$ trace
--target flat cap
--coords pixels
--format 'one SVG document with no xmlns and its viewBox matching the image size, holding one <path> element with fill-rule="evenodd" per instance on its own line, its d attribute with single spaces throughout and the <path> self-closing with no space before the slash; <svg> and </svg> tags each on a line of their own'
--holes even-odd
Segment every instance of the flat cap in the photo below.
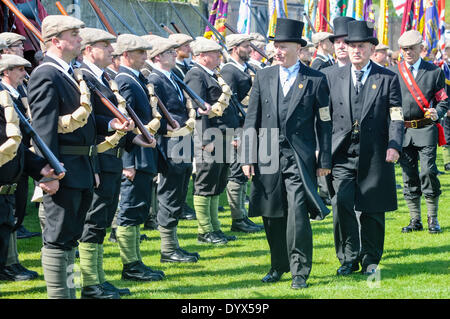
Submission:
<svg viewBox="0 0 450 319">
<path fill-rule="evenodd" d="M 111 45 L 113 48 L 112 56 L 115 57 L 120 56 L 120 54 L 118 54 L 117 49 L 117 43 L 113 42 L 115 43 L 112 43 Z"/>
<path fill-rule="evenodd" d="M 238 46 L 244 42 L 246 41 L 250 41 L 254 38 L 252 36 L 245 34 L 230 34 L 225 37 L 226 43 L 227 48 L 230 50 L 234 47 Z"/>
<path fill-rule="evenodd" d="M 42 36 L 45 42 L 49 40 L 53 37 L 65 31 L 73 29 L 79 29 L 84 28 L 85 24 L 80 20 L 70 16 L 56 15 L 50 15 L 45 17 L 42 23 Z"/>
<path fill-rule="evenodd" d="M 194 56 L 198 55 L 201 53 L 215 51 L 221 51 L 222 47 L 216 42 L 213 40 L 202 37 L 196 37 L 195 41 L 191 42 L 190 45 Z"/>
<path fill-rule="evenodd" d="M 169 39 L 175 42 L 180 46 L 184 45 L 193 41 L 195 40 L 190 36 L 186 34 L 180 33 L 176 33 L 169 35 Z"/>
<path fill-rule="evenodd" d="M 272 41 L 268 43 L 266 47 L 266 54 L 269 59 L 273 58 L 275 55 L 276 51 L 274 45 L 274 41 L 273 43 Z"/>
<path fill-rule="evenodd" d="M 380 43 L 375 47 L 375 51 L 386 50 L 390 49 L 388 48 L 390 47 L 382 43 Z"/>
<path fill-rule="evenodd" d="M 3 54 L 0 60 L 0 72 L 2 72 L 5 70 L 16 67 L 22 66 L 27 67 L 31 67 L 31 63 L 27 60 L 19 56 L 15 55 L 7 54 Z"/>
<path fill-rule="evenodd" d="M 311 41 L 307 40 L 306 39 L 307 44 L 302 48 L 309 48 L 314 47 L 314 45 Z"/>
<path fill-rule="evenodd" d="M 11 32 L 2 32 L 4 33 L 0 33 L 0 40 L 4 42 L 7 48 L 8 47 L 9 47 L 14 43 L 18 41 L 25 41 L 26 39 L 25 37 L 19 34 Z"/>
<path fill-rule="evenodd" d="M 312 35 L 312 43 L 315 45 L 319 44 L 319 42 L 320 42 L 327 39 L 331 36 L 333 36 L 333 34 L 328 32 L 317 32 Z"/>
<path fill-rule="evenodd" d="M 82 39 L 81 43 L 81 47 L 82 51 L 87 45 L 91 45 L 101 41 L 110 42 L 114 42 L 116 41 L 116 37 L 108 32 L 101 29 L 93 28 L 84 28 L 80 30 L 80 35 Z"/>
<path fill-rule="evenodd" d="M 152 35 L 147 35 L 141 36 L 141 38 L 148 42 L 150 42 L 156 39 L 162 40 L 160 39 L 167 39 L 163 37 L 157 35 L 151 34 Z"/>
<path fill-rule="evenodd" d="M 2 50 L 8 47 L 5 42 L 6 41 L 0 40 L 0 50 Z"/>
<path fill-rule="evenodd" d="M 122 34 L 118 36 L 116 43 L 116 52 L 119 56 L 125 52 L 139 50 L 149 50 L 153 47 L 152 46 L 148 41 L 146 41 L 139 36 L 131 34 Z"/>
<path fill-rule="evenodd" d="M 168 50 L 173 49 L 179 46 L 176 42 L 169 39 L 163 38 L 161 39 L 155 39 L 152 41 L 150 41 L 151 46 L 152 44 L 152 49 L 151 49 L 147 51 L 148 57 L 149 59 L 153 59 L 156 56 Z"/>
<path fill-rule="evenodd" d="M 252 36 L 252 41 L 263 42 L 265 43 L 266 41 L 265 37 L 261 34 L 256 32 L 251 32 L 253 33 L 250 33 L 251 38 Z"/>
<path fill-rule="evenodd" d="M 423 38 L 420 32 L 416 30 L 410 30 L 403 33 L 398 40 L 398 44 L 400 48 L 403 47 L 410 47 L 418 44 L 422 44 Z"/>
</svg>

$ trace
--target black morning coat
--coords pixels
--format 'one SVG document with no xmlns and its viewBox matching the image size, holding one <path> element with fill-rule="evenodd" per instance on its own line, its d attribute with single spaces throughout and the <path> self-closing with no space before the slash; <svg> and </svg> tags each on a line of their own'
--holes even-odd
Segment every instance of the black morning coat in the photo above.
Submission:
<svg viewBox="0 0 450 319">
<path fill-rule="evenodd" d="M 389 147 L 401 152 L 402 148 L 404 122 L 390 119 L 390 108 L 402 106 L 402 100 L 398 78 L 394 73 L 383 67 L 371 62 L 371 69 L 368 77 L 364 85 L 366 87 L 360 124 L 360 151 L 357 178 L 357 186 L 355 202 L 355 210 L 370 213 L 376 213 L 397 210 L 397 203 L 394 164 L 386 162 L 386 152 Z M 332 155 L 334 160 L 342 143 L 352 131 L 350 100 L 350 85 L 353 85 L 351 75 L 351 63 L 344 67 L 335 69 L 327 73 L 327 78 L 330 89 L 330 106 L 332 110 L 333 125 L 332 146 Z"/>
<path fill-rule="evenodd" d="M 235 61 L 231 60 L 227 63 L 221 68 L 221 74 L 226 83 L 229 85 L 233 93 L 235 93 L 237 98 L 240 102 L 246 97 L 251 88 L 252 84 L 252 79 L 249 73 L 245 73 L 238 68 Z M 253 72 L 256 73 L 253 68 L 252 69 Z"/>
<path fill-rule="evenodd" d="M 103 95 L 115 105 L 118 105 L 117 99 L 113 91 L 96 77 L 88 65 L 81 63 L 80 69 L 83 73 L 85 79 L 93 84 L 96 88 L 100 90 Z M 100 171 L 114 173 L 122 173 L 122 160 L 121 158 L 111 154 L 106 154 L 98 153 L 98 162 Z M 91 101 L 94 113 L 97 121 L 108 122 L 108 123 L 115 118 L 113 114 L 103 103 L 100 98 L 95 92 L 91 91 Z M 131 150 L 132 144 L 132 139 L 137 135 L 129 131 L 125 136 L 122 137 L 117 147 L 126 148 L 127 150 Z M 112 130 L 106 134 L 98 134 L 96 143 L 99 144 L 105 140 L 105 136 L 113 135 L 116 131 Z"/>
<path fill-rule="evenodd" d="M 88 116 L 86 124 L 72 132 L 66 134 L 58 133 L 58 117 L 63 115 L 70 114 L 80 107 L 80 92 L 77 86 L 61 71 L 49 65 L 42 65 L 33 72 L 28 83 L 28 97 L 31 111 L 32 123 L 33 127 L 57 158 L 63 163 L 67 171 L 65 176 L 60 182 L 61 187 L 64 186 L 79 189 L 92 189 L 94 185 L 94 173 L 98 173 L 98 165 L 96 157 L 91 158 L 87 155 L 61 155 L 58 148 L 62 145 L 69 146 L 91 146 L 96 145 L 96 139 L 97 129 L 101 132 L 107 132 L 108 124 L 106 121 L 97 121 L 93 113 Z M 45 56 L 43 63 L 49 62 L 59 65 L 52 57 Z"/>
<path fill-rule="evenodd" d="M 448 97 L 439 101 L 436 98 L 436 93 L 446 88 L 445 80 L 445 76 L 442 70 L 433 64 L 425 61 L 422 58 L 415 80 L 418 86 L 432 107 L 436 109 L 439 118 L 442 118 L 448 110 Z M 434 145 L 438 144 L 438 128 L 434 125 L 429 125 L 422 128 L 415 128 L 405 129 L 405 134 L 403 142 L 404 147 L 409 146 L 411 143 L 418 147 Z M 404 117 L 406 121 L 424 118 L 424 114 L 409 91 L 399 72 L 398 64 L 390 69 L 397 74 L 399 78 L 402 98 L 402 104 Z"/>
<path fill-rule="evenodd" d="M 323 219 L 329 212 L 328 208 L 324 205 L 317 192 L 316 175 L 316 168 L 326 168 L 331 169 L 331 134 L 332 126 L 330 117 L 320 117 L 320 110 L 329 106 L 329 92 L 325 77 L 322 73 L 301 64 L 300 70 L 291 90 L 294 90 L 286 118 L 286 132 L 283 132 L 294 152 L 300 176 L 306 191 L 308 211 L 312 219 Z M 278 112 L 277 108 L 279 89 L 279 66 L 272 66 L 258 71 L 254 80 L 249 103 L 248 110 L 244 125 L 244 132 L 249 129 L 256 129 L 257 135 L 257 148 L 261 148 L 262 143 L 270 142 L 274 135 L 267 129 L 278 129 Z M 282 217 L 286 214 L 280 201 L 284 197 L 282 191 L 280 170 L 269 174 L 261 174 L 261 170 L 279 160 L 279 156 L 277 152 L 269 163 L 265 163 L 259 155 L 257 160 L 246 160 L 247 164 L 255 164 L 255 175 L 252 180 L 252 187 L 249 211 L 249 216 Z M 250 143 L 244 143 L 245 154 L 250 154 Z M 316 161 L 315 149 L 319 149 L 319 155 Z M 316 133 L 319 144 L 316 148 Z"/>
<path fill-rule="evenodd" d="M 134 74 L 130 69 L 120 66 L 119 71 L 115 79 L 119 87 L 119 91 L 122 97 L 126 100 L 128 105 L 133 109 L 138 117 L 145 126 L 153 119 L 151 107 L 149 100 L 149 93 L 144 78 L 141 79 Z M 122 159 L 124 168 L 133 167 L 146 173 L 155 174 L 158 172 L 158 151 L 154 148 L 144 148 L 134 144 L 129 151 L 125 151 Z"/>
</svg>

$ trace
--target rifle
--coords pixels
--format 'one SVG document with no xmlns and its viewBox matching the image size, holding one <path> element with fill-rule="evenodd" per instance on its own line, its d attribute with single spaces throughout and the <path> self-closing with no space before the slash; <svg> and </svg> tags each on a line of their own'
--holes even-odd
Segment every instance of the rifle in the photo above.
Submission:
<svg viewBox="0 0 450 319">
<path fill-rule="evenodd" d="M 317 32 L 309 16 L 304 12 L 303 14 L 307 21 L 310 26 L 313 33 L 317 33 Z"/>
<path fill-rule="evenodd" d="M 174 34 L 174 32 L 168 28 L 165 24 L 161 23 L 160 25 L 164 30 L 165 31 L 170 35 L 170 34 Z"/>
<path fill-rule="evenodd" d="M 162 103 L 160 98 L 155 94 L 156 99 L 157 97 L 157 103 L 159 108 L 163 114 L 169 124 L 174 128 L 176 127 L 176 125 L 175 121 L 171 115 L 168 111 L 165 105 Z"/>
<path fill-rule="evenodd" d="M 102 1 L 104 4 L 113 14 L 132 34 L 137 35 L 137 32 L 123 19 L 120 15 L 106 0 L 102 0 Z M 91 1 L 93 0 L 88 0 Z"/>
<path fill-rule="evenodd" d="M 170 22 L 170 23 L 177 33 L 182 33 L 180 29 L 178 27 L 174 22 Z"/>
<path fill-rule="evenodd" d="M 203 99 L 199 96 L 180 79 L 175 73 L 171 72 L 172 75 L 177 83 L 181 88 L 183 90 L 187 93 L 190 97 L 201 109 L 205 111 L 207 110 L 206 103 Z"/>
<path fill-rule="evenodd" d="M 144 125 L 131 106 L 130 107 L 128 103 L 126 103 L 126 110 L 128 114 L 129 114 L 131 118 L 135 123 L 136 127 L 138 127 L 139 130 L 143 136 L 144 136 L 148 143 L 152 143 L 154 139 L 154 137 L 152 135 Z"/>
<path fill-rule="evenodd" d="M 265 53 L 265 52 L 260 49 L 250 42 L 250 44 L 251 48 L 257 52 L 263 57 L 267 60 L 269 60 L 268 56 Z M 227 23 L 224 23 L 225 27 L 229 29 L 231 32 L 235 34 L 239 32 Z"/>
<path fill-rule="evenodd" d="M 333 27 L 328 20 L 323 14 L 324 13 L 321 13 L 322 17 L 326 22 L 329 26 L 332 32 L 334 32 L 334 28 Z"/>
<path fill-rule="evenodd" d="M 130 0 L 130 5 L 134 14 L 134 15 L 136 18 L 136 19 L 139 23 L 146 34 L 151 34 L 151 33 L 147 31 L 143 22 L 139 16 L 134 8 L 134 6 L 133 6 L 131 1 Z"/>
<path fill-rule="evenodd" d="M 230 102 L 231 102 L 236 109 L 237 109 L 238 113 L 241 113 L 243 119 L 245 119 L 246 115 L 246 113 L 242 105 L 237 98 L 236 93 L 233 93 L 231 96 Z"/>
<path fill-rule="evenodd" d="M 56 1 L 56 3 L 55 4 L 57 8 L 58 8 L 62 15 L 67 16 L 68 16 L 68 14 L 66 10 L 64 8 L 60 1 Z"/>
<path fill-rule="evenodd" d="M 95 12 L 97 16 L 103 25 L 105 26 L 109 33 L 113 34 L 113 35 L 117 36 L 117 34 L 101 10 L 95 2 L 94 0 L 88 0 Z"/>
<path fill-rule="evenodd" d="M 36 132 L 31 125 L 25 116 L 21 112 L 14 101 L 12 101 L 15 110 L 20 120 L 24 127 L 24 131 L 31 136 L 34 143 L 39 150 L 43 157 L 47 160 L 50 165 L 54 170 L 56 175 L 67 172 L 66 170 L 50 149 Z"/>
<path fill-rule="evenodd" d="M 190 2 L 189 4 L 190 6 L 208 26 L 214 34 L 216 38 L 226 51 L 228 51 L 224 43 L 225 43 L 225 39 L 215 27 L 210 23 L 208 19 L 207 19 L 199 12 L 197 8 L 195 8 Z"/>
<path fill-rule="evenodd" d="M 196 38 L 195 36 L 190 30 L 186 24 L 180 13 L 178 11 L 171 0 L 168 0 L 169 3 L 172 8 L 183 25 L 191 37 L 194 39 Z"/>
<path fill-rule="evenodd" d="M 24 25 L 27 29 L 31 31 L 40 41 L 44 42 L 40 32 L 20 11 L 16 6 L 14 3 L 9 0 L 1 0 L 14 14 Z"/>
<path fill-rule="evenodd" d="M 144 7 L 142 5 L 139 0 L 138 2 L 137 0 L 137 2 L 141 8 L 144 13 L 146 14 L 149 19 L 156 27 L 160 32 L 161 33 L 165 33 L 162 31 L 164 31 L 157 23 Z"/>
</svg>

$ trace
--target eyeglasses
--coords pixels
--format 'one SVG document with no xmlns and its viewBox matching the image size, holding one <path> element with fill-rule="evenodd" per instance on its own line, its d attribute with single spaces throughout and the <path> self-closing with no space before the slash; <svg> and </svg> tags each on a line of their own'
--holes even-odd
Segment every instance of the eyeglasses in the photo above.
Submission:
<svg viewBox="0 0 450 319">
<path fill-rule="evenodd" d="M 168 54 L 171 55 L 176 53 L 177 52 L 173 49 L 169 50 L 166 51 L 162 53 L 164 54 Z"/>
</svg>

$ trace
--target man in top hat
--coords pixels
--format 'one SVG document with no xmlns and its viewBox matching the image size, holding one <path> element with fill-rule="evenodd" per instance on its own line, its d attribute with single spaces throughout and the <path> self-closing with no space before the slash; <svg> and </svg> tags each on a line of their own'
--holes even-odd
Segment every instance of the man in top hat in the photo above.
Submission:
<svg viewBox="0 0 450 319">
<path fill-rule="evenodd" d="M 152 139 L 150 148 L 134 145 L 130 150 L 126 150 L 122 158 L 123 162 L 123 175 L 120 194 L 119 211 L 117 215 L 117 240 L 119 244 L 121 260 L 123 264 L 122 279 L 141 281 L 159 281 L 165 277 L 164 272 L 150 268 L 143 263 L 140 251 L 140 225 L 144 222 L 148 215 L 151 203 L 152 182 L 158 171 L 158 158 L 159 154 L 156 149 L 156 140 Z M 153 47 L 141 37 L 129 34 L 122 34 L 117 39 L 117 53 L 121 55 L 121 64 L 115 80 L 118 85 L 120 94 L 126 101 L 149 131 L 155 133 L 159 127 L 159 120 L 150 102 L 150 94 L 147 87 L 147 80 L 140 71 L 147 58 L 147 51 Z"/>
<path fill-rule="evenodd" d="M 230 149 L 235 129 L 239 127 L 239 116 L 237 110 L 231 106 L 229 102 L 231 91 L 217 70 L 221 60 L 221 46 L 214 41 L 203 37 L 197 37 L 195 41 L 191 43 L 194 64 L 185 76 L 185 83 L 207 103 L 213 109 L 209 115 L 198 114 L 194 136 L 194 153 L 196 169 L 196 176 L 194 182 L 194 208 L 196 212 L 198 224 L 198 242 L 216 245 L 226 244 L 231 240 L 235 240 L 236 236 L 228 236 L 222 232 L 220 222 L 218 217 L 219 197 L 226 187 L 230 160 L 226 156 L 226 148 Z M 203 112 L 200 108 L 197 112 Z"/>
<path fill-rule="evenodd" d="M 23 136 L 21 132 L 21 124 L 14 107 L 15 103 L 21 112 L 25 112 L 20 105 L 20 95 L 17 91 L 18 87 L 24 79 L 26 73 L 25 68 L 32 65 L 25 59 L 15 55 L 3 55 L 0 61 L 0 73 L 2 76 L 2 103 L 0 107 L 0 210 L 0 270 L 5 274 L 13 275 L 14 280 L 25 280 L 30 279 L 30 275 L 19 271 L 10 266 L 5 270 L 7 260 L 9 243 L 12 231 L 14 225 L 15 193 L 18 181 L 23 171 L 26 171 L 26 175 L 39 182 L 39 186 L 49 195 L 55 194 L 59 188 L 59 179 L 64 178 L 64 172 L 57 176 L 46 160 L 31 152 L 23 142 Z"/>
<path fill-rule="evenodd" d="M 403 191 L 404 197 L 410 212 L 410 224 L 402 229 L 404 233 L 423 230 L 421 219 L 421 196 L 425 196 L 428 220 L 428 229 L 430 233 L 439 233 L 441 229 L 437 219 L 439 198 L 441 190 L 436 163 L 436 151 L 440 133 L 436 123 L 444 116 L 448 109 L 448 98 L 445 86 L 445 77 L 443 71 L 436 66 L 423 60 L 420 56 L 421 51 L 423 47 L 421 34 L 413 29 L 402 34 L 398 42 L 404 60 L 391 69 L 398 74 L 400 81 L 403 111 L 405 122 L 405 137 L 403 143 L 403 151 L 399 161 L 402 168 L 404 186 Z M 420 161 L 420 174 L 419 171 L 419 159 Z"/>
<path fill-rule="evenodd" d="M 175 33 L 170 35 L 169 34 L 169 39 L 177 43 L 177 46 L 175 50 L 177 55 L 176 60 L 176 64 L 173 71 L 179 78 L 183 80 L 186 74 L 190 68 L 187 60 L 191 58 L 192 51 L 190 45 L 190 43 L 195 40 L 190 36 L 185 34 L 179 33 Z"/>
<path fill-rule="evenodd" d="M 312 35 L 312 41 L 317 50 L 316 55 L 311 64 L 311 68 L 318 70 L 325 68 L 334 64 L 333 60 L 332 55 L 334 51 L 333 45 L 329 38 L 334 34 L 326 32 L 317 32 Z"/>
<path fill-rule="evenodd" d="M 50 15 L 45 18 L 42 24 L 42 35 L 46 49 L 46 56 L 43 63 L 31 75 L 28 87 L 32 124 L 36 131 L 60 161 L 64 162 L 67 173 L 61 183 L 59 192 L 53 196 L 44 195 L 43 201 L 45 212 L 45 220 L 43 230 L 42 265 L 49 298 L 76 298 L 75 285 L 68 280 L 73 274 L 73 266 L 75 258 L 75 249 L 82 234 L 85 217 L 92 200 L 94 186 L 99 184 L 96 161 L 96 129 L 107 129 L 107 122 L 97 122 L 88 99 L 89 94 L 86 90 L 79 75 L 75 74 L 70 62 L 80 54 L 81 44 L 79 29 L 84 27 L 84 23 L 74 17 Z"/>
<path fill-rule="evenodd" d="M 271 270 L 261 281 L 268 283 L 279 281 L 283 273 L 290 271 L 292 275 L 291 287 L 295 289 L 306 288 L 312 265 L 312 234 L 310 219 L 323 219 L 329 212 L 317 193 L 316 176 L 329 175 L 331 167 L 331 120 L 329 109 L 328 88 L 323 74 L 300 63 L 298 59 L 298 52 L 307 42 L 301 38 L 304 23 L 296 20 L 279 18 L 277 22 L 275 37 L 269 38 L 274 41 L 276 66 L 266 68 L 258 72 L 253 85 L 247 114 L 244 126 L 244 134 L 250 136 L 250 142 L 244 144 L 245 154 L 252 154 L 251 145 L 258 148 L 258 158 L 245 158 L 245 163 L 242 167 L 246 176 L 253 180 L 249 211 L 249 216 L 262 216 L 271 255 Z M 319 145 L 320 153 L 317 160 L 315 155 L 316 145 L 316 134 Z"/>
<path fill-rule="evenodd" d="M 231 34 L 226 37 L 226 45 L 229 51 L 229 58 L 227 63 L 223 65 L 220 72 L 223 78 L 230 88 L 236 99 L 245 109 L 248 105 L 249 96 L 252 83 L 252 79 L 255 75 L 256 71 L 248 63 L 251 51 L 250 42 L 253 37 L 243 34 Z M 239 155 L 241 134 L 238 131 L 232 144 L 235 150 L 233 160 L 230 164 L 230 172 L 226 189 L 228 202 L 230 207 L 232 220 L 231 231 L 243 232 L 247 233 L 260 231 L 262 228 L 254 223 L 248 218 L 245 203 L 247 191 L 247 184 L 248 180 L 241 168 L 240 157 Z M 243 117 L 241 121 L 243 125 Z"/>
<path fill-rule="evenodd" d="M 375 47 L 375 51 L 371 58 L 371 60 L 381 66 L 386 67 L 388 66 L 388 52 L 389 46 L 386 45 L 382 43 L 380 43 Z"/>
<path fill-rule="evenodd" d="M 332 199 L 334 219 L 334 232 L 339 234 L 342 246 L 343 255 L 337 254 L 341 265 L 337 272 L 338 277 L 348 275 L 359 269 L 360 262 L 362 274 L 371 274 L 375 272 L 383 253 L 385 226 L 385 212 L 396 210 L 397 206 L 394 164 L 398 159 L 402 148 L 403 134 L 403 119 L 401 109 L 401 97 L 398 79 L 394 73 L 370 61 L 378 41 L 373 35 L 373 30 L 366 21 L 350 21 L 348 25 L 348 35 L 345 40 L 348 44 L 348 52 L 351 63 L 341 68 L 336 68 L 327 74 L 328 82 L 330 86 L 330 104 L 333 120 L 332 155 L 333 166 L 332 171 L 333 186 L 335 194 Z"/>
</svg>

